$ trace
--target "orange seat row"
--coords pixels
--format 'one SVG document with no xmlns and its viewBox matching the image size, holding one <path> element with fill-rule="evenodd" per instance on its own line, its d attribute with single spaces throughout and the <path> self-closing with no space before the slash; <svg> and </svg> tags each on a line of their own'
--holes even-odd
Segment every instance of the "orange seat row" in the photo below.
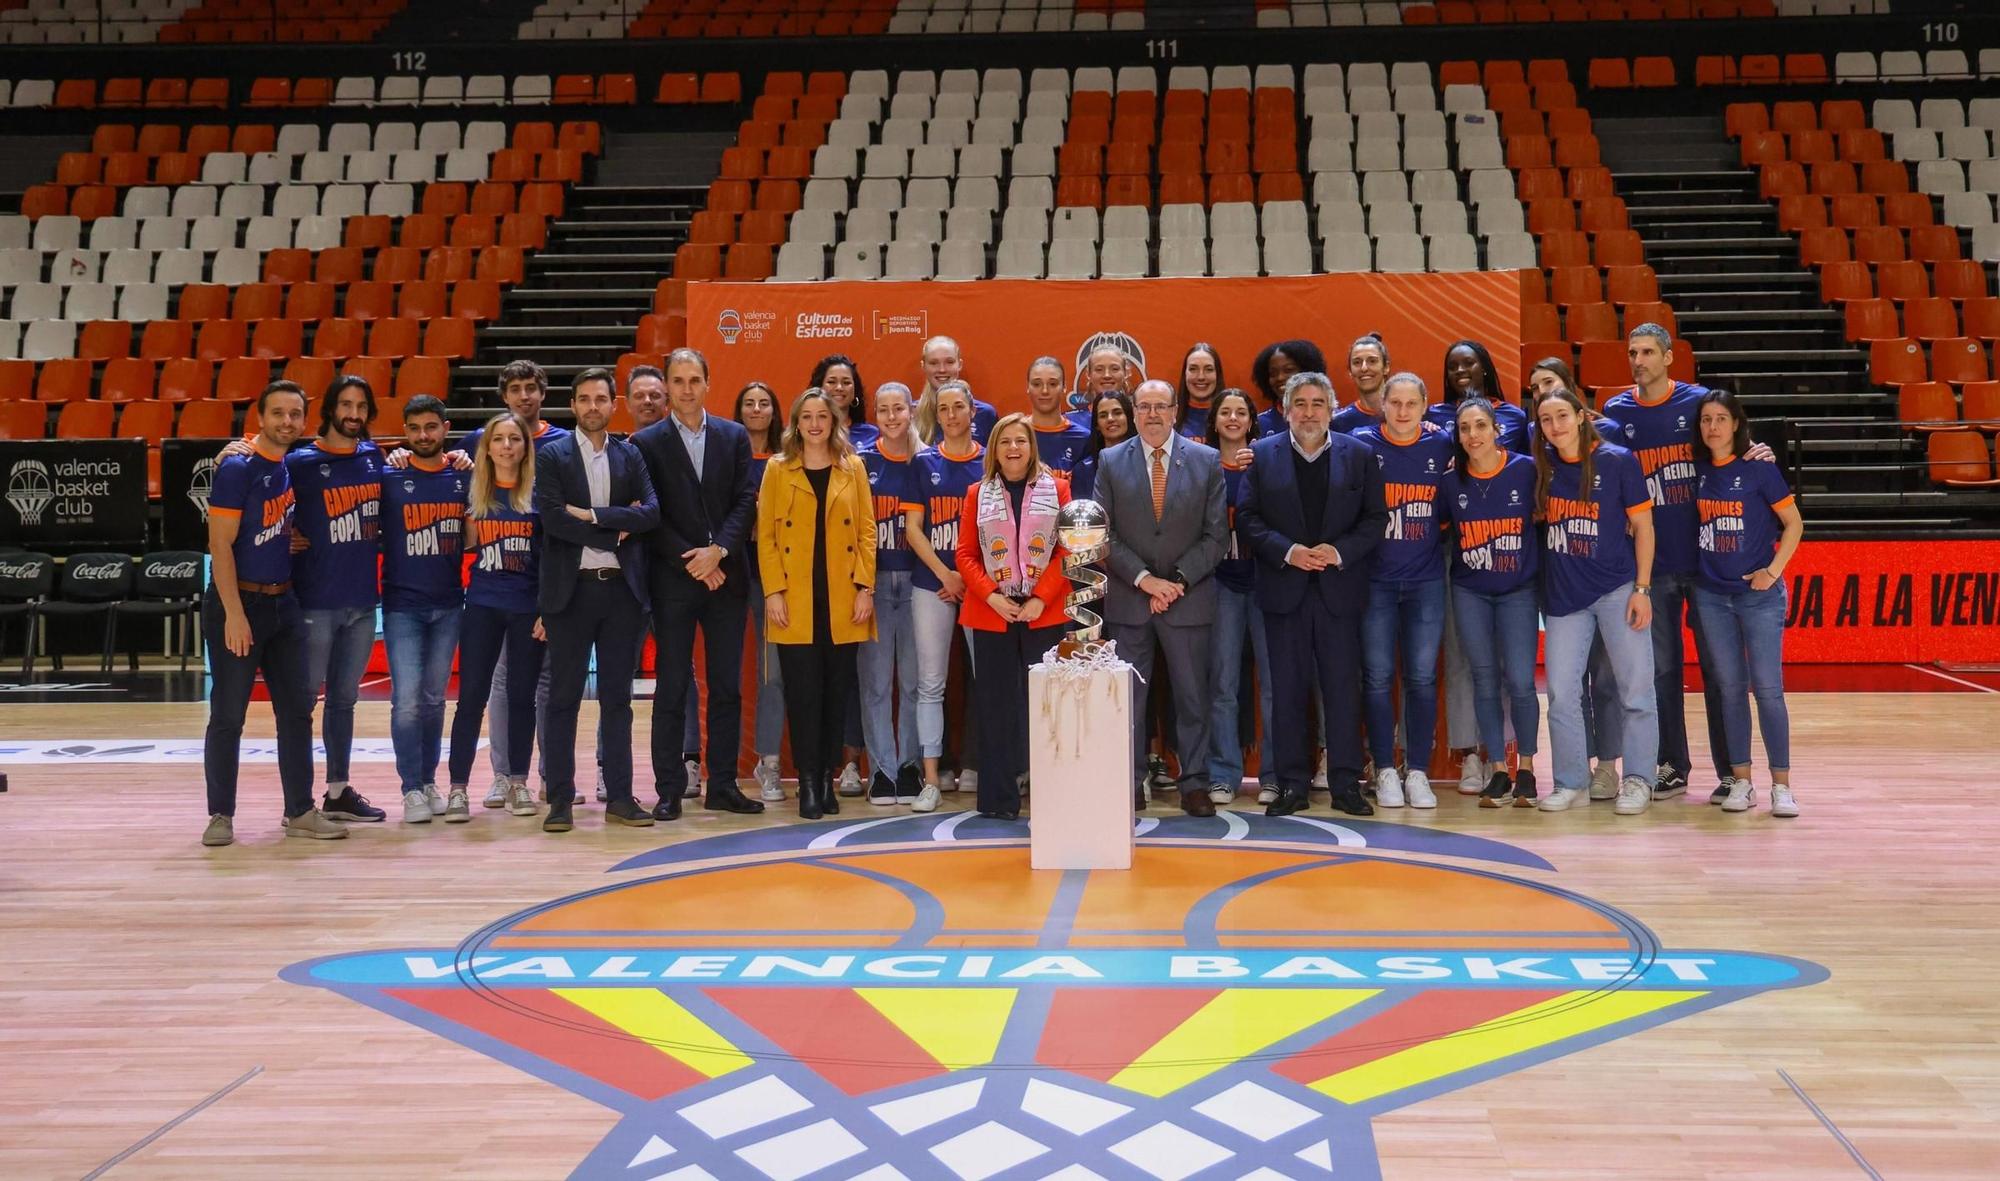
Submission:
<svg viewBox="0 0 2000 1181">
<path fill-rule="evenodd" d="M 1929 343 L 1961 336 L 1987 341 L 2000 340 L 2000 300 L 1989 297 L 1964 302 L 1962 321 L 1959 303 L 1943 296 L 1904 300 L 1900 322 L 1895 301 L 1879 297 L 1847 301 L 1844 305 L 1845 334 L 1849 341 L 1870 341 L 1906 337 Z"/>
<path fill-rule="evenodd" d="M 187 358 L 218 360 L 239 356 L 286 356 L 427 355 L 468 359 L 473 355 L 477 316 L 442 315 L 423 320 L 412 317 L 382 317 L 371 321 L 355 317 L 327 318 L 316 321 L 274 317 L 256 321 L 215 319 L 202 324 L 198 334 L 193 321 L 164 320 L 147 323 L 139 332 L 136 360 L 153 361 Z M 92 321 L 81 326 L 76 360 L 114 362 L 133 356 L 133 325 L 124 321 Z M 305 324 L 316 324 L 311 349 L 302 346 Z"/>
<path fill-rule="evenodd" d="M 1703 55 L 1696 58 L 1695 85 L 1701 86 L 1799 84 L 1824 85 L 1830 80 L 1827 62 L 1822 54 L 1813 52 L 1778 54 L 1746 54 L 1739 58 L 1726 55 Z"/>
<path fill-rule="evenodd" d="M 1816 194 L 1792 194 L 1778 198 L 1779 228 L 1789 233 L 1827 226 L 1852 229 L 1886 224 L 1906 228 L 1932 225 L 1935 219 L 1930 195 L 1921 193 L 1845 193 L 1828 196 Z"/>
<path fill-rule="evenodd" d="M 139 78 L 107 78 L 100 87 L 95 79 L 67 79 L 58 84 L 53 101 L 55 109 L 99 109 L 104 110 L 143 109 L 226 108 L 229 104 L 229 81 L 216 77 L 197 78 L 161 77 L 142 82 Z"/>
<path fill-rule="evenodd" d="M 1943 382 L 1913 382 L 1899 387 L 1897 418 L 1903 426 L 1919 431 L 1963 431 L 1972 427 L 1989 433 L 2000 432 L 2000 381 L 1967 382 L 1962 388 L 1963 404 L 1962 411 L 1952 386 Z"/>
<path fill-rule="evenodd" d="M 1678 84 L 1672 58 L 1663 56 L 1639 56 L 1629 60 L 1621 57 L 1593 58 L 1588 64 L 1587 83 L 1591 90 L 1669 88 Z"/>
<path fill-rule="evenodd" d="M 163 364 L 144 358 L 120 358 L 104 363 L 101 376 L 89 360 L 66 359 L 36 362 L 12 360 L 0 361 L 0 403 L 23 401 L 45 405 L 92 401 L 108 405 L 153 401 L 175 404 L 213 398 L 241 402 L 262 388 L 243 384 L 259 373 L 268 384 L 270 363 L 282 357 L 168 359 Z M 284 376 L 315 392 L 331 381 L 337 367 L 363 372 L 378 393 L 387 394 L 393 385 L 398 394 L 427 393 L 444 398 L 449 388 L 450 357 L 414 354 L 401 357 L 361 354 L 348 357 L 296 357 L 284 367 Z"/>
<path fill-rule="evenodd" d="M 1820 269 L 1820 294 L 1823 302 L 1834 303 L 1879 297 L 1898 302 L 1937 296 L 1963 302 L 1988 298 L 1992 292 L 1984 264 L 1974 259 L 1944 259 L 1927 267 L 1923 262 L 1912 260 L 1890 261 L 1874 265 L 1854 260 L 1826 262 Z"/>
<path fill-rule="evenodd" d="M 1805 165 L 1792 161 L 1768 163 L 1759 167 L 1759 193 L 1766 199 L 1798 194 L 1813 193 L 1824 195 L 1864 192 L 1883 194 L 1911 192 L 1912 188 L 1908 166 L 1900 160 L 1884 160 L 1856 163 L 1842 160 Z"/>
<path fill-rule="evenodd" d="M 359 247 L 337 247 L 316 252 L 295 248 L 267 251 L 263 269 L 263 282 L 288 287 L 288 308 L 296 301 L 324 299 L 330 308 L 336 287 L 368 278 L 393 285 L 425 281 L 455 283 L 470 279 L 491 280 L 505 286 L 520 284 L 525 278 L 525 254 L 520 248 L 495 245 L 478 249 L 442 246 L 422 250 L 414 245 L 385 247 L 375 250 L 371 265 L 365 265 L 365 252 Z M 331 312 L 321 312 L 293 318 L 323 318 Z M 324 294 L 302 290 L 314 286 L 325 288 Z"/>
<path fill-rule="evenodd" d="M 1920 225 L 1904 230 L 1901 226 L 1860 226 L 1852 231 L 1833 226 L 1807 228 L 1799 232 L 1801 264 L 1816 267 L 1827 262 L 1852 260 L 1865 263 L 1885 263 L 1908 259 L 1926 263 L 1953 260 L 1963 257 L 1959 230 L 1954 226 Z"/>
<path fill-rule="evenodd" d="M 363 322 L 399 318 L 421 321 L 449 315 L 476 320 L 498 319 L 502 286 L 493 280 L 473 278 L 453 283 L 422 280 L 397 284 L 372 280 L 348 284 L 339 317 Z M 266 282 L 232 287 L 218 284 L 191 284 L 180 288 L 175 321 L 154 321 L 153 324 L 202 323 L 206 332 L 209 325 L 285 319 L 281 305 L 288 290 L 295 295 L 306 285 L 283 286 Z M 304 317 L 293 315 L 290 320 L 334 317 Z"/>
<path fill-rule="evenodd" d="M 1617 341 L 1623 346 L 1631 329 L 1648 322 L 1661 324 L 1676 333 L 1677 321 L 1670 306 L 1664 303 L 1634 303 L 1626 306 L 1622 320 L 1618 309 L 1609 303 L 1584 303 L 1571 305 L 1558 315 L 1558 305 L 1545 302 L 1525 304 L 1521 311 L 1523 340 L 1565 340 L 1575 343 L 1597 340 Z"/>
<path fill-rule="evenodd" d="M 496 245 L 541 250 L 547 244 L 547 218 L 537 213 L 515 213 L 498 216 L 468 212 L 448 219 L 439 214 L 419 213 L 398 219 L 383 215 L 357 215 L 347 218 L 342 241 L 349 246 L 379 249 L 393 244 L 427 249 L 444 246 L 480 249 Z"/>
<path fill-rule="evenodd" d="M 1991 380 L 1988 352 L 1980 341 L 1967 337 L 1946 338 L 1932 342 L 1927 366 L 1923 343 L 1915 339 L 1905 337 L 1873 340 L 1870 344 L 1870 377 L 1877 385 L 1896 386 L 1925 381 L 1945 382 L 1955 385 Z"/>
<path fill-rule="evenodd" d="M 1831 99 L 1818 103 L 1802 100 L 1786 100 L 1767 105 L 1761 102 L 1731 102 L 1725 109 L 1725 127 L 1730 138 L 1739 138 L 1755 132 L 1776 131 L 1789 134 L 1803 131 L 1824 130 L 1836 133 L 1866 129 L 1870 126 L 1866 109 L 1860 101 L 1852 99 Z"/>
<path fill-rule="evenodd" d="M 1809 165 L 1846 161 L 1857 164 L 1883 161 L 1888 158 L 1883 134 L 1877 130 L 1864 128 L 1833 132 L 1821 129 L 1800 130 L 1788 133 L 1776 131 L 1753 131 L 1744 135 L 1739 146 L 1740 163 L 1747 168 L 1788 161 Z"/>
</svg>

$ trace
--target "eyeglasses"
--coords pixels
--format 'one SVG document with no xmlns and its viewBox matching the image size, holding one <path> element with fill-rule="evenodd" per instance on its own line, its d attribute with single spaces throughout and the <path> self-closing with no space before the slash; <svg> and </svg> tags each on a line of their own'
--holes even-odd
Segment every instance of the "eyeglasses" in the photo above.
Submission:
<svg viewBox="0 0 2000 1181">
<path fill-rule="evenodd" d="M 1150 403 L 1138 403 L 1135 407 L 1136 412 L 1142 414 L 1164 414 L 1171 413 L 1173 409 L 1172 404 Z"/>
</svg>

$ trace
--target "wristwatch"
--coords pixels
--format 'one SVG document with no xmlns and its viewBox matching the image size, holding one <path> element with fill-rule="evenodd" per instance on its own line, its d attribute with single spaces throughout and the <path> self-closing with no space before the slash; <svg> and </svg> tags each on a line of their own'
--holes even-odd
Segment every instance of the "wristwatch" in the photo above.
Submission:
<svg viewBox="0 0 2000 1181">
<path fill-rule="evenodd" d="M 1649 584 L 1643 585 L 1635 584 L 1633 589 L 1635 593 L 1650 597 L 1651 588 Z"/>
<path fill-rule="evenodd" d="M 1168 580 L 1173 583 L 1177 584 L 1184 592 L 1189 588 L 1189 582 L 1185 575 L 1177 568 L 1171 572 L 1171 574 Z"/>
</svg>

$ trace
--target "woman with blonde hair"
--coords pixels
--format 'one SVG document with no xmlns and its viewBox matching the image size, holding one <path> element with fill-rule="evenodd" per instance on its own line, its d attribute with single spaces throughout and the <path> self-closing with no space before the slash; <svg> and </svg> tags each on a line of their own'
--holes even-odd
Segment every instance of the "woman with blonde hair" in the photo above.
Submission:
<svg viewBox="0 0 2000 1181">
<path fill-rule="evenodd" d="M 802 393 L 791 410 L 781 452 L 768 462 L 760 488 L 757 534 L 767 640 L 778 648 L 794 759 L 799 775 L 800 816 L 811 820 L 839 810 L 833 783 L 848 698 L 856 679 L 857 645 L 876 637 L 872 598 L 876 575 L 875 527 L 867 474 L 839 422 L 839 412 L 827 395 L 815 386 Z"/>
<path fill-rule="evenodd" d="M 1070 585 L 1061 568 L 1056 518 L 1069 497 L 1068 485 L 1039 462 L 1030 415 L 1016 413 L 998 420 L 990 437 L 981 481 L 964 496 L 954 560 L 966 586 L 959 621 L 972 632 L 975 669 L 973 693 L 982 728 L 977 804 L 981 816 L 1011 818 L 1019 815 L 1020 783 L 1027 770 L 1028 667 L 1041 661 L 1062 635 L 1068 621 L 1061 608 Z"/>
<path fill-rule="evenodd" d="M 541 524 L 533 505 L 534 453 L 527 424 L 511 412 L 493 416 L 480 432 L 467 501 L 465 551 L 473 556 L 461 622 L 459 648 L 460 689 L 452 726 L 446 822 L 468 820 L 467 787 L 495 671 L 504 649 L 507 660 L 507 766 L 524 771 L 508 777 L 505 805 L 514 816 L 535 816 L 539 809 L 525 778 L 535 737 L 535 693 L 545 653 L 545 634 L 537 607 Z"/>
</svg>

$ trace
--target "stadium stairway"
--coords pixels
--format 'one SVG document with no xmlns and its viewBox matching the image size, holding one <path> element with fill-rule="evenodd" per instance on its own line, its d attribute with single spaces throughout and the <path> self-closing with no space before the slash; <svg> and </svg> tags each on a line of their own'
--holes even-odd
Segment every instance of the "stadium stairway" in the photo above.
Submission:
<svg viewBox="0 0 2000 1181">
<path fill-rule="evenodd" d="M 728 137 L 619 133 L 606 138 L 606 152 L 585 184 L 572 188 L 565 214 L 550 225 L 549 245 L 532 258 L 524 283 L 509 291 L 502 320 L 486 329 L 473 362 L 454 369 L 453 427 L 469 429 L 498 406 L 495 390 L 498 372 L 510 360 L 527 356 L 545 365 L 555 391 L 565 390 L 575 373 L 592 366 L 611 366 L 632 349 L 634 328 L 651 309 L 657 282 L 672 272 L 675 250 L 685 241 L 692 215 L 701 205 Z M 551 421 L 567 422 L 568 409 L 557 396 L 548 408 Z"/>
<path fill-rule="evenodd" d="M 1757 172 L 1741 168 L 1720 116 L 1664 116 L 1597 120 L 1604 159 L 1659 279 L 1661 297 L 1675 308 L 1678 332 L 1699 350 L 1702 384 L 1737 391 L 1756 420 L 1782 421 L 1803 494 L 1810 499 L 1815 525 L 1857 531 L 1880 527 L 1947 528 L 1971 523 L 1963 504 L 1924 481 L 1922 444 L 1897 427 L 1895 397 L 1876 388 L 1869 378 L 1867 353 L 1843 339 L 1841 314 L 1821 302 L 1816 275 L 1800 263 L 1797 241 L 1778 229 L 1776 207 L 1759 195 Z"/>
</svg>

